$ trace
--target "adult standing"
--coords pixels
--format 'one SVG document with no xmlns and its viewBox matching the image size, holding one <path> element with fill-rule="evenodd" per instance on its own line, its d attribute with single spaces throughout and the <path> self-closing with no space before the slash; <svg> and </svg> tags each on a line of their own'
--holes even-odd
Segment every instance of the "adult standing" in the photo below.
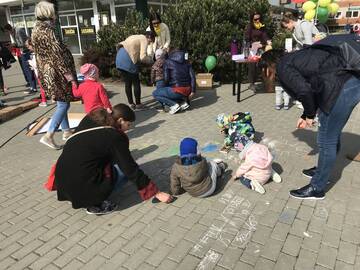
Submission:
<svg viewBox="0 0 360 270">
<path fill-rule="evenodd" d="M 151 44 L 148 49 L 148 54 L 150 55 L 154 55 L 157 49 L 161 49 L 167 52 L 169 51 L 171 41 L 169 28 L 166 24 L 162 22 L 160 15 L 156 12 L 152 12 L 149 17 L 149 25 L 146 31 L 152 31 L 155 35 L 155 39 L 154 43 Z"/>
<path fill-rule="evenodd" d="M 170 108 L 169 114 L 174 114 L 180 110 L 185 110 L 191 105 L 186 101 L 194 96 L 196 88 L 195 83 L 195 75 L 191 65 L 186 61 L 185 56 L 185 52 L 180 50 L 174 50 L 169 53 L 168 58 L 165 62 L 163 66 L 164 78 L 164 82 L 167 87 L 156 89 L 153 93 L 154 98 L 158 101 L 163 105 L 168 105 Z"/>
<path fill-rule="evenodd" d="M 77 84 L 74 60 L 71 53 L 63 43 L 56 38 L 55 33 L 55 14 L 54 5 L 46 1 L 40 1 L 35 8 L 36 23 L 32 35 L 32 40 L 37 63 L 39 78 L 45 91 L 48 96 L 54 97 L 57 104 L 56 110 L 52 117 L 49 129 L 45 135 L 40 140 L 40 142 L 54 149 L 61 149 L 54 141 L 54 134 L 60 125 L 63 131 L 63 140 L 65 140 L 72 134 L 70 130 L 67 113 L 70 106 L 70 102 L 73 98 L 72 93 L 72 84 Z"/>
<path fill-rule="evenodd" d="M 122 186 L 127 180 L 135 184 L 140 196 L 144 201 L 154 196 L 159 200 L 163 202 L 169 202 L 173 199 L 170 195 L 159 191 L 155 184 L 149 178 L 139 167 L 132 157 L 129 148 L 129 140 L 125 132 L 135 120 L 135 115 L 134 111 L 124 104 L 119 104 L 113 107 L 113 113 L 109 114 L 105 109 L 99 108 L 92 111 L 82 120 L 76 129 L 74 135 L 69 138 L 65 145 L 62 153 L 57 162 L 55 172 L 55 181 L 57 188 L 57 194 L 60 201 L 71 201 L 73 208 L 87 208 L 87 213 L 100 215 L 109 213 L 115 210 L 117 206 L 109 200 L 109 197 L 115 189 Z M 111 164 L 116 164 L 116 171 L 110 173 L 106 168 Z"/>
<path fill-rule="evenodd" d="M 16 27 L 14 28 L 9 24 L 4 25 L 4 30 L 9 33 L 13 40 L 14 40 L 16 48 L 20 49 L 19 63 L 28 86 L 31 88 L 23 93 L 30 94 L 37 92 L 36 83 L 36 81 L 30 67 L 28 63 L 28 61 L 30 58 L 30 53 L 28 49 L 26 48 L 25 44 L 28 37 L 24 28 L 20 28 Z"/>
<path fill-rule="evenodd" d="M 138 66 L 141 62 L 146 63 L 151 63 L 151 57 L 147 53 L 148 47 L 150 43 L 154 42 L 155 37 L 152 31 L 148 31 L 143 35 L 134 35 L 130 36 L 124 41 L 120 42 L 118 46 L 119 48 L 116 57 L 116 68 L 121 71 L 124 76 L 125 82 L 125 90 L 129 105 L 133 109 L 141 109 L 144 107 L 141 103 L 141 89 L 139 75 L 139 68 Z M 135 104 L 133 100 L 132 85 L 134 88 Z"/>
<path fill-rule="evenodd" d="M 296 42 L 296 45 L 297 49 L 300 49 L 313 44 L 315 39 L 315 35 L 321 34 L 313 23 L 306 20 L 301 20 L 296 17 L 293 13 L 289 12 L 286 12 L 283 16 L 282 20 L 281 21 L 281 26 L 286 29 L 287 29 L 292 32 L 293 37 Z"/>
<path fill-rule="evenodd" d="M 264 47 L 264 49 L 267 45 L 271 45 L 271 41 L 268 36 L 266 32 L 265 26 L 262 22 L 262 15 L 258 12 L 253 12 L 250 16 L 250 22 L 247 27 L 244 34 L 245 41 L 251 45 L 251 47 L 261 48 Z M 248 76 L 250 84 L 249 89 L 255 91 L 255 84 L 258 72 L 256 63 L 250 63 L 248 66 Z"/>
<path fill-rule="evenodd" d="M 341 133 L 355 107 L 360 101 L 360 78 L 345 70 L 347 66 L 346 61 L 342 58 L 338 49 L 334 47 L 325 46 L 317 45 L 319 46 L 305 48 L 286 55 L 281 51 L 275 50 L 262 59 L 269 65 L 273 66 L 277 64 L 277 74 L 280 82 L 284 89 L 287 93 L 301 102 L 304 108 L 303 114 L 297 123 L 297 128 L 311 128 L 314 123 L 314 118 L 319 109 L 319 119 L 318 142 L 319 151 L 318 164 L 309 184 L 299 189 L 289 191 L 291 196 L 300 199 L 323 199 L 332 168 L 334 168 L 337 154 L 340 148 Z"/>
</svg>

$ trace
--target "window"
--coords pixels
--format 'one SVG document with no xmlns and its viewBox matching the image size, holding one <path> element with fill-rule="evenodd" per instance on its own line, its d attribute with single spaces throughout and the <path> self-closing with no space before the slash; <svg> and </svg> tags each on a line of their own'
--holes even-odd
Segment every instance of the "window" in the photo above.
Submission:
<svg viewBox="0 0 360 270">
<path fill-rule="evenodd" d="M 92 1 L 93 0 L 76 0 L 75 3 L 76 8 L 78 9 L 93 8 Z"/>
<path fill-rule="evenodd" d="M 13 26 L 16 28 L 25 28 L 25 24 L 24 20 L 22 16 L 18 17 L 14 17 L 12 18 Z"/>
<path fill-rule="evenodd" d="M 34 13 L 35 9 L 35 4 L 24 4 L 23 11 L 24 14 L 30 13 Z"/>
<path fill-rule="evenodd" d="M 22 14 L 21 6 L 12 6 L 14 7 L 10 7 L 10 11 L 11 15 L 15 15 Z"/>
<path fill-rule="evenodd" d="M 117 23 L 121 23 L 120 24 L 124 23 L 126 16 L 127 13 L 129 9 L 133 9 L 136 7 L 133 5 L 129 5 L 127 6 L 123 6 L 117 7 L 115 8 L 116 18 Z"/>
<path fill-rule="evenodd" d="M 352 11 L 347 11 L 346 13 L 346 17 L 349 18 L 352 16 Z"/>
<path fill-rule="evenodd" d="M 58 10 L 61 11 L 70 10 L 74 10 L 74 4 L 72 0 L 61 0 L 63 1 L 58 1 Z"/>
<path fill-rule="evenodd" d="M 115 5 L 128 4 L 135 4 L 135 0 L 115 0 L 114 3 L 115 1 Z"/>
<path fill-rule="evenodd" d="M 342 12 L 337 12 L 337 14 L 335 16 L 336 19 L 340 19 L 342 16 Z"/>
<path fill-rule="evenodd" d="M 357 11 L 353 11 L 352 16 L 353 18 L 357 18 L 359 16 L 359 12 Z"/>
</svg>

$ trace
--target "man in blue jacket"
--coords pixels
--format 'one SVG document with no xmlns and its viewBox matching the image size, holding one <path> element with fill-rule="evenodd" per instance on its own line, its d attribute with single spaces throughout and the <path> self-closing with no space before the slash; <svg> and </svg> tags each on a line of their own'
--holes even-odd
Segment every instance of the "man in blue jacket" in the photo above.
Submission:
<svg viewBox="0 0 360 270">
<path fill-rule="evenodd" d="M 280 82 L 286 92 L 295 99 L 300 101 L 304 107 L 304 111 L 297 123 L 297 128 L 311 128 L 314 124 L 314 119 L 317 113 L 319 118 L 318 142 L 319 152 L 318 166 L 304 171 L 302 172 L 312 178 L 310 183 L 302 188 L 290 191 L 290 196 L 300 199 L 323 199 L 325 195 L 326 186 L 329 180 L 330 174 L 336 160 L 337 154 L 340 148 L 340 141 L 341 133 L 355 107 L 360 101 L 360 77 L 354 73 L 345 70 L 347 64 L 344 58 L 340 54 L 339 48 L 326 46 L 314 46 L 285 55 L 281 50 L 273 50 L 264 54 L 262 58 L 269 66 L 276 67 L 276 72 Z"/>
</svg>

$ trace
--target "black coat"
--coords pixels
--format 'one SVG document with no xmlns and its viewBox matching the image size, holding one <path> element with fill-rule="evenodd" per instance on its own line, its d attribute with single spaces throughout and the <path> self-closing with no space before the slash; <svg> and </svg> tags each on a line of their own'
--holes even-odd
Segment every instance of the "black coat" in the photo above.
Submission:
<svg viewBox="0 0 360 270">
<path fill-rule="evenodd" d="M 195 75 L 193 70 L 191 66 L 185 59 L 183 51 L 175 51 L 170 53 L 168 57 L 163 66 L 164 74 L 164 80 L 167 85 L 172 86 L 179 86 L 184 87 L 191 86 L 191 91 L 195 93 Z"/>
<path fill-rule="evenodd" d="M 129 149 L 129 142 L 127 135 L 112 128 L 104 128 L 90 131 L 76 135 L 68 140 L 65 145 L 62 153 L 57 162 L 55 174 L 55 181 L 57 188 L 58 201 L 68 200 L 71 201 L 74 208 L 88 207 L 97 205 L 108 198 L 113 189 L 114 181 L 104 177 L 104 169 L 106 165 L 116 163 L 128 179 L 136 184 L 138 190 L 143 189 L 149 184 L 150 180 L 138 166 L 131 156 Z M 98 126 L 94 122 L 85 116 L 76 130 L 76 132 Z"/>
<path fill-rule="evenodd" d="M 351 76 L 351 74 L 342 70 L 346 65 L 345 61 L 340 55 L 339 50 L 335 47 L 333 48 L 317 46 L 313 46 L 287 54 L 281 58 L 277 66 L 277 75 L 280 83 L 288 94 L 295 99 L 300 101 L 304 108 L 303 118 L 314 118 L 318 109 L 325 113 L 329 113 L 334 105 L 345 83 Z"/>
</svg>

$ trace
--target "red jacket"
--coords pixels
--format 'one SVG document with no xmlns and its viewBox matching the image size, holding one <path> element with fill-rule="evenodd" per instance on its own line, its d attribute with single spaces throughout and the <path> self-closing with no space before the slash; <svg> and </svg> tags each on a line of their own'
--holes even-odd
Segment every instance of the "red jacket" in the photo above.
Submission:
<svg viewBox="0 0 360 270">
<path fill-rule="evenodd" d="M 93 110 L 97 108 L 103 108 L 108 109 L 108 108 L 112 109 L 112 107 L 107 95 L 106 91 L 102 84 L 96 81 L 89 80 L 85 80 L 84 82 L 80 84 L 77 89 L 73 84 L 72 92 L 73 90 L 73 95 L 76 97 L 81 97 L 83 101 L 85 109 L 85 112 L 88 113 Z"/>
</svg>

